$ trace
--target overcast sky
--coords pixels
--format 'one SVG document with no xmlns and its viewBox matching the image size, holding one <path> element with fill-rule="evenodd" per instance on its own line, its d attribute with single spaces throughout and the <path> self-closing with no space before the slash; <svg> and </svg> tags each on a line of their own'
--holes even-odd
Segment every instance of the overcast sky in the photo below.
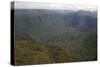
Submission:
<svg viewBox="0 0 100 67">
<path fill-rule="evenodd" d="M 60 4 L 48 3 L 44 3 L 30 2 L 20 1 L 16 1 L 15 4 L 15 9 L 59 9 L 64 10 L 68 9 L 73 10 L 77 10 L 81 9 L 84 10 L 88 10 L 92 11 L 97 10 L 97 7 L 96 6 L 88 5 L 80 5 L 76 4 L 78 5 L 74 4 Z"/>
</svg>

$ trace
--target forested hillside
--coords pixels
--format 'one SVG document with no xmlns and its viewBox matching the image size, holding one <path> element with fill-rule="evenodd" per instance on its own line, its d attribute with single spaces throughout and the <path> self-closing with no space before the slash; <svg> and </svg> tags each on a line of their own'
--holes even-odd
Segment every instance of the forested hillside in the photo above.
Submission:
<svg viewBox="0 0 100 67">
<path fill-rule="evenodd" d="M 35 64 L 39 64 L 54 63 L 69 62 L 73 59 L 72 58 L 70 54 L 63 48 L 65 47 L 59 46 L 51 45 L 39 43 L 35 41 L 35 40 L 30 37 L 26 35 L 22 35 L 24 36 L 17 36 L 16 39 L 15 45 L 16 43 L 15 50 L 15 63 L 16 65 L 20 65 Z"/>
</svg>

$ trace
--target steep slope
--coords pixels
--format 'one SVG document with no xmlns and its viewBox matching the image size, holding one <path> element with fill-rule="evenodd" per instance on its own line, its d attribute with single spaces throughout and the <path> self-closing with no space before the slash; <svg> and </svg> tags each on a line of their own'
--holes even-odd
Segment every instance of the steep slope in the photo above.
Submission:
<svg viewBox="0 0 100 67">
<path fill-rule="evenodd" d="M 17 34 L 20 33 L 28 33 L 28 32 L 32 34 L 35 33 L 40 33 L 41 31 L 44 32 L 62 32 L 66 30 L 66 27 L 71 26 L 75 28 L 80 30 L 81 31 L 87 31 L 91 29 L 92 28 L 96 27 L 96 25 L 97 19 L 95 15 L 97 14 L 95 12 L 83 11 L 82 10 L 75 12 L 76 11 L 71 11 L 65 10 L 67 11 L 55 10 L 49 10 L 35 9 L 36 10 L 32 9 L 34 10 L 30 9 L 31 10 L 25 9 L 27 10 L 23 9 L 24 10 L 18 9 L 20 10 L 16 9 L 15 12 L 15 20 L 14 18 L 15 22 L 14 20 L 15 26 L 15 31 Z"/>
<path fill-rule="evenodd" d="M 75 31 L 86 32 L 87 32 L 93 28 L 95 28 L 97 23 L 97 21 L 96 12 L 82 11 L 83 10 L 78 11 L 74 11 L 66 10 L 65 11 L 59 10 L 50 10 L 34 9 L 29 9 L 31 10 L 25 9 L 16 9 L 15 12 L 15 16 L 14 20 L 15 26 L 15 31 L 16 35 L 23 34 L 27 34 L 36 39 L 37 40 L 42 38 L 42 36 L 47 37 L 47 38 L 51 37 L 50 35 L 51 35 L 54 36 L 57 34 L 58 34 L 57 37 L 60 35 L 61 37 L 65 31 L 66 32 L 70 27 L 71 29 L 69 30 L 73 29 L 71 30 L 75 29 Z M 46 35 L 50 34 L 48 35 L 50 36 L 48 36 Z"/>
</svg>

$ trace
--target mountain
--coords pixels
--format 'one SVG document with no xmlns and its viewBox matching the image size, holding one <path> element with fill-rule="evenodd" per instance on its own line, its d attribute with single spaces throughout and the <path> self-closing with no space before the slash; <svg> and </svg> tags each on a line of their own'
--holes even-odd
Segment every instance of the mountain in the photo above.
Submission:
<svg viewBox="0 0 100 67">
<path fill-rule="evenodd" d="M 49 10 L 43 9 L 15 9 L 15 11 L 14 15 L 15 15 L 14 19 L 15 29 L 15 33 L 16 35 L 23 34 L 27 34 L 31 35 L 31 36 L 36 38 L 36 37 L 47 36 L 49 33 L 49 37 L 50 35 L 54 36 L 55 34 L 62 35 L 70 28 L 70 29 L 74 29 L 76 31 L 82 32 L 86 32 L 96 27 L 97 23 L 97 21 L 96 12 L 93 12 L 81 10 L 77 11 L 67 10 L 51 10 L 47 9 Z"/>
<path fill-rule="evenodd" d="M 56 9 L 58 10 L 47 9 L 49 10 L 43 9 L 15 9 L 14 12 L 14 17 L 15 35 L 15 53 L 18 53 L 16 54 L 15 55 L 16 61 L 16 65 L 23 64 L 33 64 L 50 63 L 54 63 L 78 61 L 95 60 L 96 60 L 96 44 L 97 46 L 96 40 L 97 42 L 95 35 L 96 37 L 97 32 L 96 30 L 97 28 L 97 15 L 96 11 L 88 11 L 80 10 L 76 11 L 70 10 L 62 10 Z M 35 60 L 30 60 L 33 59 Z M 95 30 L 96 32 L 94 32 Z"/>
</svg>

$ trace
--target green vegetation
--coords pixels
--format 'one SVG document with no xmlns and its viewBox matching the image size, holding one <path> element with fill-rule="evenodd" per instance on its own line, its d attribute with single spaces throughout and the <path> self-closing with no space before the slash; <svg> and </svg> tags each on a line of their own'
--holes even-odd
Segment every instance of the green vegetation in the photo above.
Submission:
<svg viewBox="0 0 100 67">
<path fill-rule="evenodd" d="M 65 11 L 59 10 L 53 10 L 35 9 L 28 9 L 30 10 L 24 9 L 16 9 L 14 15 L 15 38 L 14 51 L 15 65 L 23 65 L 36 64 L 40 64 L 57 63 L 71 62 L 88 61 L 92 61 L 97 59 L 97 33 L 95 28 L 97 27 L 97 17 L 96 12 L 85 11 L 83 10 L 76 11 L 64 10 Z"/>
<path fill-rule="evenodd" d="M 54 38 L 49 39 L 44 37 L 44 41 L 40 40 L 42 41 L 34 41 L 36 40 L 30 37 L 32 36 L 24 35 L 19 35 L 15 36 L 15 57 L 14 55 L 15 59 L 15 65 L 19 65 L 36 64 L 41 64 L 58 63 L 70 62 L 77 61 L 87 61 L 96 60 L 97 58 L 97 37 L 96 33 L 97 33 L 95 29 L 94 29 L 89 32 L 82 33 L 76 32 L 72 33 L 68 31 L 69 32 L 66 32 L 67 35 L 64 34 L 62 37 L 60 33 L 60 37 L 59 35 L 55 35 L 56 37 Z M 69 34 L 70 33 L 72 34 Z M 58 39 L 57 37 L 58 36 Z"/>
<path fill-rule="evenodd" d="M 16 42 L 15 49 L 15 65 L 20 65 L 35 64 L 41 64 L 52 63 L 56 63 L 67 62 L 71 61 L 71 55 L 70 57 L 69 53 L 67 53 L 63 47 L 59 46 L 45 45 L 47 44 L 43 45 L 42 43 L 38 43 L 34 40 L 28 36 L 26 35 L 22 36 L 16 36 L 16 40 L 15 44 Z"/>
<path fill-rule="evenodd" d="M 81 52 L 82 56 L 83 59 L 88 61 L 93 60 L 97 60 L 97 33 L 96 29 L 94 29 L 92 30 L 84 36 L 83 44 L 86 44 L 84 45 L 83 46 L 82 51 L 84 52 Z"/>
</svg>

